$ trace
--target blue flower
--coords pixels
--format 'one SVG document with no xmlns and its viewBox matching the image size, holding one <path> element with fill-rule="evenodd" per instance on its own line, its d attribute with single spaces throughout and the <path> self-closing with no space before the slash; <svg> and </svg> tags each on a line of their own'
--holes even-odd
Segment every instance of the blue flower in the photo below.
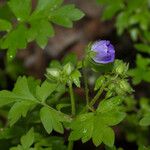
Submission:
<svg viewBox="0 0 150 150">
<path fill-rule="evenodd" d="M 113 62 L 115 58 L 115 51 L 113 45 L 109 42 L 111 41 L 105 40 L 101 40 L 96 42 L 92 45 L 91 50 L 95 52 L 96 52 L 96 56 L 92 58 L 94 59 L 93 60 L 97 63 L 105 64 Z"/>
</svg>

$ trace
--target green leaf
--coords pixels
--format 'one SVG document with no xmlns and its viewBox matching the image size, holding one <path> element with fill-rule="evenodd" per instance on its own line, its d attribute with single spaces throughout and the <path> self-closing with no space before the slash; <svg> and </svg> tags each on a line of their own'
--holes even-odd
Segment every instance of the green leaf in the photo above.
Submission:
<svg viewBox="0 0 150 150">
<path fill-rule="evenodd" d="M 146 44 L 138 43 L 140 44 L 135 44 L 135 47 L 138 51 L 150 54 L 150 46 L 148 45 L 144 45 Z"/>
<path fill-rule="evenodd" d="M 36 80 L 32 77 L 28 77 L 27 80 L 29 90 L 34 97 L 36 97 L 36 90 L 37 86 L 41 85 L 40 84 L 40 80 Z"/>
<path fill-rule="evenodd" d="M 107 20 L 112 18 L 117 12 L 121 10 L 124 6 L 123 2 L 120 0 L 119 2 L 113 3 L 107 6 L 104 12 L 103 11 L 102 19 Z"/>
<path fill-rule="evenodd" d="M 60 7 L 63 1 L 64 0 L 38 0 L 38 2 L 37 6 L 35 10 L 32 14 L 29 20 L 38 20 L 44 18 L 49 18 L 47 17 L 51 14 L 50 13 L 54 11 Z"/>
<path fill-rule="evenodd" d="M 21 137 L 21 143 L 23 147 L 23 149 L 29 149 L 32 144 L 33 144 L 34 140 L 34 131 L 32 127 L 27 133 L 27 134 Z"/>
<path fill-rule="evenodd" d="M 29 82 L 30 81 L 28 77 L 28 79 L 25 77 L 19 77 L 17 80 L 17 81 L 12 92 L 4 90 L 2 91 L 0 91 L 0 107 L 2 107 L 3 106 L 14 102 L 27 101 L 30 103 L 31 102 L 35 102 L 38 100 L 33 96 L 32 91 L 30 91 L 31 88 Z"/>
<path fill-rule="evenodd" d="M 3 40 L 2 43 L 1 47 L 4 49 L 8 49 L 8 55 L 7 53 L 8 59 L 8 60 L 12 60 L 15 56 L 18 49 L 21 49 L 26 48 L 27 42 L 27 27 L 26 29 L 25 25 L 21 24 L 23 25 L 18 25 L 17 28 L 8 33 Z"/>
<path fill-rule="evenodd" d="M 41 48 L 45 48 L 46 45 L 48 41 L 48 38 L 53 36 L 54 34 L 54 30 L 52 26 L 49 22 L 49 21 L 45 19 L 40 19 L 42 20 L 34 20 L 30 22 L 31 25 L 30 30 L 29 28 L 27 35 L 28 33 L 28 40 L 29 42 L 35 40 Z"/>
<path fill-rule="evenodd" d="M 20 145 L 16 146 L 18 147 L 13 147 L 9 149 L 11 150 L 23 150 L 22 146 Z"/>
<path fill-rule="evenodd" d="M 16 102 L 11 108 L 8 114 L 8 117 L 10 126 L 14 125 L 21 117 L 21 116 L 26 117 L 27 113 L 35 104 L 35 103 L 28 101 L 23 101 L 19 102 Z"/>
<path fill-rule="evenodd" d="M 125 118 L 126 114 L 123 112 L 121 112 L 113 110 L 113 111 L 101 114 L 100 113 L 100 118 L 101 122 L 102 122 L 108 126 L 113 126 L 118 124 Z"/>
<path fill-rule="evenodd" d="M 104 76 L 100 76 L 96 81 L 95 85 L 94 90 L 97 90 L 101 87 L 105 80 L 105 77 Z"/>
<path fill-rule="evenodd" d="M 0 10 L 1 14 L 0 12 L 0 18 L 2 19 L 9 20 L 9 21 L 14 18 L 14 16 L 8 5 L 7 4 L 5 5 L 0 5 Z"/>
<path fill-rule="evenodd" d="M 18 21 L 26 21 L 28 18 L 30 14 L 31 10 L 31 0 L 24 0 L 23 2 L 19 0 L 11 0 L 8 2 L 9 6 L 17 18 Z"/>
<path fill-rule="evenodd" d="M 112 147 L 114 145 L 115 135 L 113 130 L 111 129 L 113 128 L 108 127 L 104 127 L 102 131 L 103 131 L 103 140 L 104 144 L 110 147 Z"/>
<path fill-rule="evenodd" d="M 1 91 L 0 92 L 0 107 L 2 107 L 8 104 L 15 102 L 18 97 L 13 93 L 9 91 L 3 90 Z"/>
<path fill-rule="evenodd" d="M 111 99 L 101 101 L 97 109 L 97 112 L 101 112 L 102 113 L 111 111 L 119 107 L 116 107 L 121 104 L 122 100 L 119 96 L 115 96 L 117 97 L 109 98 Z"/>
<path fill-rule="evenodd" d="M 112 147 L 114 144 L 115 134 L 114 136 L 114 131 L 109 127 L 104 124 L 103 123 L 100 118 L 100 116 L 96 116 L 94 122 L 94 128 L 92 136 L 92 140 L 95 145 L 98 146 L 103 142 L 104 144 L 110 147 Z"/>
<path fill-rule="evenodd" d="M 107 113 L 96 113 L 98 112 L 92 113 L 88 113 L 79 115 L 76 119 L 71 122 L 71 126 L 70 126 L 72 130 L 70 134 L 69 139 L 71 141 L 75 141 L 81 139 L 83 143 L 86 142 L 92 138 L 92 140 L 95 146 L 99 146 L 102 142 L 106 145 L 110 147 L 111 147 L 114 145 L 114 141 L 115 137 L 114 132 L 110 127 L 111 126 L 117 125 L 119 123 L 124 119 L 126 113 L 112 110 Z"/>
<path fill-rule="evenodd" d="M 24 133 L 24 129 L 21 127 L 17 126 L 13 126 L 11 127 L 5 127 L 0 133 L 0 140 L 4 139 L 2 140 L 6 139 L 10 139 L 14 138 L 19 137 Z"/>
<path fill-rule="evenodd" d="M 124 12 L 120 13 L 117 17 L 116 26 L 118 34 L 121 35 L 126 28 L 127 28 L 129 24 L 128 23 L 130 15 L 128 12 Z"/>
<path fill-rule="evenodd" d="M 133 41 L 137 41 L 138 40 L 139 30 L 136 28 L 134 28 L 129 31 L 130 33 L 131 38 Z"/>
<path fill-rule="evenodd" d="M 63 63 L 64 65 L 68 63 L 71 63 L 75 66 L 76 65 L 78 60 L 77 59 L 77 55 L 74 53 L 70 53 L 66 55 L 63 59 Z"/>
<path fill-rule="evenodd" d="M 49 10 L 53 8 L 55 8 L 55 9 L 62 4 L 63 0 L 50 0 L 52 1 L 46 0 L 38 0 L 38 4 L 37 5 L 36 10 L 41 11 L 42 10 L 49 9 Z"/>
<path fill-rule="evenodd" d="M 70 133 L 69 140 L 73 141 L 71 140 L 77 140 L 81 138 L 83 143 L 87 142 L 92 136 L 93 130 L 93 123 L 94 119 L 93 117 L 93 113 L 89 113 L 87 114 L 83 114 L 77 117 L 71 124 L 71 129 L 74 130 Z"/>
<path fill-rule="evenodd" d="M 74 84 L 78 87 L 80 87 L 80 80 L 81 74 L 78 70 L 74 70 L 71 74 L 71 78 Z"/>
<path fill-rule="evenodd" d="M 9 32 L 12 28 L 12 26 L 10 22 L 6 20 L 0 19 L 0 31 L 5 31 Z"/>
<path fill-rule="evenodd" d="M 15 94 L 19 97 L 24 100 L 31 100 L 32 101 L 37 100 L 35 98 L 30 91 L 27 78 L 24 76 L 22 77 L 20 77 L 18 78 L 16 83 L 15 84 L 15 88 L 14 86 L 13 93 Z"/>
<path fill-rule="evenodd" d="M 85 14 L 78 9 L 74 7 L 76 6 L 69 4 L 71 5 L 66 5 L 58 9 L 52 13 L 51 13 L 49 17 L 52 22 L 65 27 L 69 27 L 69 28 L 73 26 L 72 20 L 73 21 L 75 21 L 81 19 L 84 15 Z"/>
<path fill-rule="evenodd" d="M 142 119 L 140 120 L 139 124 L 142 126 L 149 126 L 150 124 L 150 113 L 148 113 L 150 112 L 146 113 Z"/>
<path fill-rule="evenodd" d="M 51 109 L 47 107 L 42 107 L 40 111 L 40 116 L 42 123 L 44 127 L 47 132 L 48 133 L 50 134 L 51 133 L 53 129 L 58 132 L 61 133 L 65 132 L 64 131 L 63 127 L 61 122 L 64 120 L 64 117 L 63 116 L 58 113 L 60 112 Z M 62 116 L 63 118 L 61 118 Z"/>
<path fill-rule="evenodd" d="M 57 86 L 57 84 L 51 83 L 47 81 L 44 81 L 41 86 L 37 86 L 36 90 L 36 94 L 40 101 L 44 102 L 47 98 L 47 97 L 51 95 L 51 93 L 55 91 Z"/>
<path fill-rule="evenodd" d="M 131 68 L 128 72 L 129 75 L 133 77 L 133 82 L 134 84 L 138 84 L 142 81 L 150 82 L 150 77 L 149 79 L 150 74 L 150 70 L 149 66 L 150 64 L 150 60 L 149 58 L 145 58 L 138 54 L 136 58 L 136 68 L 132 69 Z"/>
</svg>

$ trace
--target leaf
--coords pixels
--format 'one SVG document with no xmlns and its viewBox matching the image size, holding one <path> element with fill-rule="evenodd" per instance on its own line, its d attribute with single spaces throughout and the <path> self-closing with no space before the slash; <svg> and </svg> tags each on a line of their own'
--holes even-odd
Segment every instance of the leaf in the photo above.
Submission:
<svg viewBox="0 0 150 150">
<path fill-rule="evenodd" d="M 112 147 L 114 143 L 115 136 L 114 135 L 114 131 L 103 122 L 102 123 L 101 117 L 102 116 L 98 115 L 95 117 L 94 124 L 94 128 L 92 136 L 93 143 L 97 146 L 99 146 L 102 142 L 106 145 L 110 147 Z"/>
<path fill-rule="evenodd" d="M 40 101 L 44 102 L 47 98 L 47 97 L 51 95 L 51 93 L 55 91 L 57 86 L 57 84 L 51 83 L 47 81 L 44 81 L 41 86 L 37 86 L 36 90 L 36 94 Z"/>
<path fill-rule="evenodd" d="M 138 43 L 140 44 L 135 44 L 135 47 L 138 51 L 150 54 L 150 46 L 148 45 L 144 45 L 146 44 Z"/>
<path fill-rule="evenodd" d="M 9 149 L 11 150 L 23 150 L 22 146 L 20 145 L 16 146 L 18 147 L 13 147 Z"/>
<path fill-rule="evenodd" d="M 26 21 L 28 18 L 30 14 L 31 10 L 31 0 L 24 0 L 23 2 L 19 0 L 11 0 L 8 2 L 9 6 L 17 18 L 17 20 L 23 22 L 21 21 Z"/>
<path fill-rule="evenodd" d="M 8 117 L 10 126 L 14 125 L 21 117 L 21 116 L 26 117 L 27 113 L 35 104 L 35 103 L 28 101 L 24 101 L 20 102 L 16 102 L 11 108 L 8 114 Z"/>
<path fill-rule="evenodd" d="M 125 118 L 126 114 L 123 112 L 121 112 L 113 110 L 113 111 L 101 114 L 100 113 L 100 118 L 101 122 L 102 122 L 108 126 L 113 126 L 118 124 Z"/>
<path fill-rule="evenodd" d="M 122 110 L 120 105 L 122 101 L 119 96 L 117 96 L 107 100 L 103 100 L 99 105 L 96 111 L 96 112 L 82 114 L 78 116 L 77 117 L 76 119 L 71 122 L 71 126 L 70 127 L 72 130 L 69 137 L 69 140 L 74 141 L 81 139 L 83 143 L 91 139 L 95 145 L 95 146 L 99 146 L 102 142 L 106 145 L 110 147 L 111 147 L 114 145 L 114 141 L 115 137 L 114 132 L 110 127 L 118 124 L 124 119 L 126 115 Z M 110 135 L 109 133 L 110 131 Z"/>
<path fill-rule="evenodd" d="M 12 28 L 12 26 L 10 22 L 6 20 L 0 19 L 0 31 L 5 31 L 9 32 Z"/>
<path fill-rule="evenodd" d="M 142 126 L 149 126 L 150 124 L 150 113 L 148 113 L 150 112 L 146 113 L 142 119 L 140 120 L 139 124 Z"/>
<path fill-rule="evenodd" d="M 59 8 L 63 2 L 63 0 L 38 0 L 37 6 L 35 10 L 32 14 L 29 20 L 38 20 L 44 18 L 48 18 L 49 14 Z"/>
<path fill-rule="evenodd" d="M 107 6 L 104 12 L 103 11 L 102 19 L 107 20 L 112 18 L 116 13 L 122 9 L 123 9 L 124 5 L 122 1 L 121 0 L 117 1 L 119 2 L 113 3 Z"/>
<path fill-rule="evenodd" d="M 77 117 L 71 124 L 71 129 L 74 130 L 70 133 L 69 140 L 73 141 L 71 140 L 77 140 L 81 138 L 83 143 L 87 142 L 91 137 L 93 132 L 93 122 L 94 120 L 93 113 L 89 113 L 87 114 L 83 114 Z"/>
<path fill-rule="evenodd" d="M 14 138 L 19 137 L 24 133 L 24 129 L 18 126 L 14 126 L 10 127 L 5 127 L 0 133 L 0 140 L 1 140 L 4 139 L 2 140 L 6 139 L 10 139 Z"/>
<path fill-rule="evenodd" d="M 66 55 L 63 59 L 63 63 L 64 65 L 68 63 L 71 63 L 75 66 L 76 65 L 78 60 L 77 59 L 77 55 L 74 53 L 70 53 Z"/>
<path fill-rule="evenodd" d="M 2 107 L 8 104 L 12 103 L 16 101 L 18 97 L 16 95 L 9 91 L 3 90 L 1 91 L 0 92 L 0 107 Z"/>
<path fill-rule="evenodd" d="M 64 130 L 61 122 L 64 121 L 64 118 L 62 115 L 60 115 L 58 111 L 55 111 L 47 107 L 42 107 L 40 111 L 40 116 L 42 123 L 44 127 L 47 132 L 48 133 L 50 134 L 51 133 L 53 129 L 57 132 L 62 133 L 64 132 Z M 63 118 L 61 118 L 62 116 Z"/>
<path fill-rule="evenodd" d="M 19 77 L 17 80 L 17 81 L 12 92 L 4 90 L 2 91 L 0 91 L 0 107 L 2 107 L 3 106 L 14 102 L 27 101 L 30 103 L 31 102 L 36 102 L 36 99 L 31 92 L 29 88 L 30 87 L 28 83 L 28 79 L 25 77 Z"/>
<path fill-rule="evenodd" d="M 33 144 L 34 140 L 34 131 L 32 127 L 27 133 L 27 134 L 21 137 L 21 143 L 23 147 L 23 149 L 29 149 L 32 144 Z"/>
<path fill-rule="evenodd" d="M 133 82 L 134 84 L 138 84 L 142 81 L 150 82 L 150 77 L 149 79 L 150 74 L 150 70 L 149 66 L 150 64 L 150 60 L 147 58 L 145 58 L 138 54 L 136 58 L 136 68 L 132 69 L 131 68 L 128 72 L 129 75 L 133 77 Z"/>
<path fill-rule="evenodd" d="M 104 76 L 100 76 L 96 81 L 95 85 L 94 90 L 97 90 L 101 87 L 105 80 L 105 77 Z"/>
<path fill-rule="evenodd" d="M 83 143 L 86 142 L 92 138 L 92 140 L 95 146 L 99 146 L 102 142 L 106 145 L 110 147 L 111 147 L 114 145 L 114 141 L 115 137 L 114 132 L 110 127 L 119 123 L 124 119 L 125 115 L 125 113 L 112 110 L 108 113 L 88 113 L 79 115 L 76 119 L 71 122 L 71 126 L 70 126 L 72 130 L 70 134 L 69 139 L 71 141 L 75 141 L 81 139 Z"/>
<path fill-rule="evenodd" d="M 101 101 L 97 109 L 97 112 L 101 112 L 102 113 L 112 111 L 112 110 L 117 108 L 117 106 L 121 104 L 122 101 L 120 97 L 118 96 L 111 98 L 110 99 Z"/>
<path fill-rule="evenodd" d="M 37 86 L 41 85 L 40 84 L 40 80 L 36 80 L 32 77 L 28 77 L 27 80 L 29 90 L 35 98 L 36 96 L 36 90 Z"/>
<path fill-rule="evenodd" d="M 113 130 L 111 129 L 113 128 L 107 127 L 105 128 L 103 128 L 102 132 L 103 130 L 103 140 L 104 144 L 110 147 L 112 147 L 114 145 L 115 135 Z"/>
<path fill-rule="evenodd" d="M 80 87 L 80 80 L 81 74 L 78 70 L 74 70 L 71 74 L 71 78 L 74 84 L 78 87 Z"/>
<path fill-rule="evenodd" d="M 48 38 L 53 36 L 54 34 L 54 30 L 52 26 L 49 22 L 49 21 L 45 19 L 40 19 L 42 20 L 34 20 L 30 22 L 31 26 L 29 30 L 28 31 L 28 40 L 29 42 L 35 40 L 41 48 L 45 48 L 46 45 L 48 41 Z"/>
<path fill-rule="evenodd" d="M 26 29 L 25 25 L 21 24 L 17 26 L 17 28 L 8 33 L 3 40 L 1 46 L 4 49 L 8 49 L 8 53 L 7 55 L 8 61 L 11 61 L 15 56 L 18 49 L 21 49 L 26 48 L 27 42 L 27 27 Z"/>
<path fill-rule="evenodd" d="M 126 28 L 128 27 L 128 23 L 130 15 L 128 12 L 121 12 L 117 17 L 116 26 L 118 34 L 121 35 Z"/>
<path fill-rule="evenodd" d="M 32 94 L 29 89 L 28 81 L 26 77 L 24 76 L 22 77 L 20 77 L 18 78 L 16 83 L 15 84 L 15 88 L 14 86 L 13 93 L 17 95 L 19 95 L 17 96 L 21 98 L 21 99 L 34 101 L 35 100 L 36 100 L 34 96 Z"/>
<path fill-rule="evenodd" d="M 72 20 L 73 21 L 75 21 L 81 19 L 84 15 L 85 14 L 78 9 L 74 7 L 76 6 L 69 4 L 71 5 L 66 5 L 58 9 L 52 13 L 51 13 L 49 17 L 51 19 L 49 20 L 56 24 L 66 27 L 70 27 L 69 28 L 73 26 Z"/>
</svg>

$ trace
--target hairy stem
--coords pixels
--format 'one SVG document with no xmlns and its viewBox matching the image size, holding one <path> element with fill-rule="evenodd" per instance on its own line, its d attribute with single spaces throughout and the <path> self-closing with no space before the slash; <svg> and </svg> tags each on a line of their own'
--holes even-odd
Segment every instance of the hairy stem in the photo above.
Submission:
<svg viewBox="0 0 150 150">
<path fill-rule="evenodd" d="M 82 61 L 83 69 L 83 73 L 84 83 L 85 89 L 86 103 L 88 107 L 89 103 L 89 92 L 88 84 L 87 80 L 88 82 L 86 69 L 84 64 L 84 60 Z"/>
<path fill-rule="evenodd" d="M 101 88 L 99 90 L 95 96 L 91 101 L 89 105 L 91 107 L 94 105 L 99 98 L 102 93 L 103 92 L 106 85 L 107 84 L 103 84 Z"/>
<path fill-rule="evenodd" d="M 69 82 L 69 90 L 71 101 L 71 109 L 72 115 L 75 115 L 76 111 L 75 106 L 75 102 L 73 90 L 72 84 L 73 83 Z"/>
<path fill-rule="evenodd" d="M 75 106 L 75 102 L 73 90 L 72 84 L 73 83 L 69 82 L 69 90 L 71 101 L 71 112 L 73 116 L 75 115 L 76 111 Z M 69 141 L 68 146 L 68 150 L 73 150 L 74 141 L 73 143 L 73 141 Z"/>
</svg>

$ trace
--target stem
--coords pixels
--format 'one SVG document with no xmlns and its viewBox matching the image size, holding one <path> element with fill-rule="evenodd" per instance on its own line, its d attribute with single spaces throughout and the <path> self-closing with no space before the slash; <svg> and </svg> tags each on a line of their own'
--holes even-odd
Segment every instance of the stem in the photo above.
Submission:
<svg viewBox="0 0 150 150">
<path fill-rule="evenodd" d="M 88 84 L 87 80 L 88 82 L 87 77 L 86 69 L 84 64 L 84 60 L 82 61 L 83 69 L 83 73 L 84 83 L 85 89 L 86 103 L 87 107 L 89 104 L 89 91 Z"/>
<path fill-rule="evenodd" d="M 71 101 L 71 109 L 72 115 L 75 115 L 76 111 L 75 107 L 75 103 L 73 91 L 72 84 L 73 83 L 69 82 L 69 90 Z"/>
<path fill-rule="evenodd" d="M 89 105 L 89 107 L 92 107 L 96 102 L 99 98 L 102 93 L 107 85 L 109 85 L 110 82 L 112 82 L 112 80 L 110 81 L 105 82 L 105 84 L 103 84 L 95 96 L 91 101 Z M 113 80 L 115 80 L 118 76 L 117 74 Z"/>
<path fill-rule="evenodd" d="M 69 141 L 68 146 L 68 150 L 73 150 L 73 145 L 74 145 L 73 141 Z"/>
<path fill-rule="evenodd" d="M 71 110 L 73 117 L 75 115 L 76 111 L 75 106 L 75 102 L 73 90 L 72 84 L 73 83 L 69 82 L 69 90 L 71 101 Z M 73 141 L 69 141 L 68 146 L 68 150 L 73 150 L 73 149 L 74 142 Z"/>
<path fill-rule="evenodd" d="M 91 107 L 94 105 L 99 98 L 103 91 L 106 85 L 105 83 L 103 86 L 102 84 L 102 86 L 95 96 L 91 101 L 89 105 Z"/>
</svg>

